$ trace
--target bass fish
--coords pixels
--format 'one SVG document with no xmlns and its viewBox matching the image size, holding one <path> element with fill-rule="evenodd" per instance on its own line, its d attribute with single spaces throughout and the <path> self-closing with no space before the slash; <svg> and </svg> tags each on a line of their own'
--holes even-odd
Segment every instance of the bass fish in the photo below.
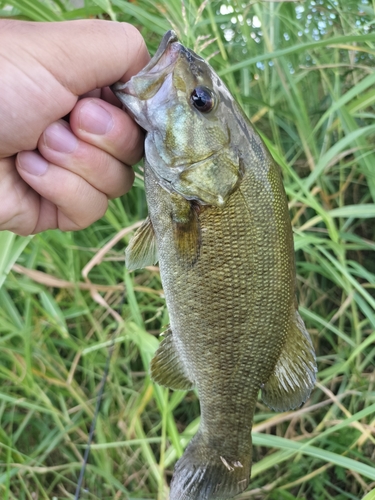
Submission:
<svg viewBox="0 0 375 500">
<path fill-rule="evenodd" d="M 176 465 L 170 487 L 170 500 L 197 500 L 228 499 L 242 492 L 249 484 L 252 459 L 251 428 L 259 391 L 265 404 L 278 412 L 298 408 L 309 396 L 316 380 L 316 362 L 311 339 L 297 310 L 295 266 L 292 231 L 281 173 L 262 141 L 222 81 L 206 61 L 180 43 L 174 31 L 168 31 L 148 65 L 127 83 L 115 83 L 113 90 L 126 109 L 146 132 L 145 145 L 145 186 L 149 215 L 130 241 L 126 251 L 127 269 L 132 270 L 159 263 L 162 283 L 170 318 L 170 325 L 151 363 L 151 374 L 154 381 L 171 389 L 188 390 L 196 388 L 200 399 L 201 417 L 199 430 Z"/>
</svg>

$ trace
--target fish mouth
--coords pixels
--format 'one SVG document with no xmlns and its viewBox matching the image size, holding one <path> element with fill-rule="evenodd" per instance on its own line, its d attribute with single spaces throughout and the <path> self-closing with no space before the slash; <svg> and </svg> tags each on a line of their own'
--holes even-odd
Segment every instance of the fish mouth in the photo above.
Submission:
<svg viewBox="0 0 375 500">
<path fill-rule="evenodd" d="M 172 54 L 171 53 L 171 45 L 178 41 L 177 35 L 173 30 L 169 30 L 163 37 L 159 46 L 156 52 L 152 58 L 139 74 L 153 72 L 155 72 L 155 66 L 164 58 L 163 64 L 166 67 L 174 62 L 178 58 L 176 57 L 170 61 L 168 60 Z"/>
<path fill-rule="evenodd" d="M 134 97 L 138 100 L 145 101 L 155 95 L 161 87 L 165 79 L 173 70 L 183 47 L 178 41 L 177 35 L 173 30 L 169 30 L 164 36 L 155 54 L 149 62 L 138 74 L 134 76 L 126 83 L 118 82 L 112 85 L 111 88 L 115 95 L 122 103 L 133 115 L 137 116 L 137 110 L 135 106 Z"/>
</svg>

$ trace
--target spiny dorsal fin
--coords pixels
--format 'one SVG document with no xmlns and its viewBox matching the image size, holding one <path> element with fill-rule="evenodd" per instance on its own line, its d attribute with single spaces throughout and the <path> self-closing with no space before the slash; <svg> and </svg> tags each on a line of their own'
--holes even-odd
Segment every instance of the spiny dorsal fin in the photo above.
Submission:
<svg viewBox="0 0 375 500">
<path fill-rule="evenodd" d="M 189 390 L 193 388 L 194 384 L 189 378 L 179 354 L 176 348 L 172 332 L 169 327 L 164 334 L 164 338 L 156 352 L 151 362 L 150 369 L 152 379 L 159 384 L 176 390 Z"/>
<path fill-rule="evenodd" d="M 155 236 L 152 224 L 150 219 L 148 216 L 143 223 L 138 229 L 131 239 L 126 249 L 125 254 L 126 266 L 128 270 L 133 270 L 143 268 L 147 266 L 154 265 L 158 262 L 158 257 Z"/>
<path fill-rule="evenodd" d="M 188 266 L 194 265 L 198 258 L 200 253 L 201 237 L 200 221 L 198 215 L 198 207 L 194 205 L 191 201 L 185 199 L 179 195 L 173 194 L 171 195 L 172 207 L 172 211 L 171 215 L 173 228 L 174 243 L 177 254 L 182 263 Z"/>
<path fill-rule="evenodd" d="M 271 376 L 262 388 L 262 398 L 265 404 L 276 411 L 285 411 L 297 408 L 303 404 L 308 398 L 315 384 L 317 368 L 315 355 L 311 340 L 303 321 L 297 310 L 290 326 L 286 341 L 279 359 Z"/>
</svg>

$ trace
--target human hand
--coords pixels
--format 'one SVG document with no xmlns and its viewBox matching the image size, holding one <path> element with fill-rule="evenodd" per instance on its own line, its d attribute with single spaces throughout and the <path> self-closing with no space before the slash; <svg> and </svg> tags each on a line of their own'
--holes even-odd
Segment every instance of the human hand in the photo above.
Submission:
<svg viewBox="0 0 375 500">
<path fill-rule="evenodd" d="M 0 71 L 2 83 L 0 93 L 0 230 L 9 230 L 21 235 L 27 235 L 53 228 L 64 230 L 76 230 L 86 227 L 104 215 L 109 199 L 120 196 L 130 189 L 135 175 L 130 166 L 139 161 L 143 152 L 143 133 L 130 117 L 119 108 L 119 104 L 107 86 L 118 80 L 126 81 L 148 63 L 149 56 L 143 40 L 137 29 L 129 24 L 95 20 L 73 21 L 57 23 L 40 23 L 0 20 Z M 61 118 L 70 113 L 69 124 Z M 78 96 L 90 95 L 78 101 Z"/>
</svg>

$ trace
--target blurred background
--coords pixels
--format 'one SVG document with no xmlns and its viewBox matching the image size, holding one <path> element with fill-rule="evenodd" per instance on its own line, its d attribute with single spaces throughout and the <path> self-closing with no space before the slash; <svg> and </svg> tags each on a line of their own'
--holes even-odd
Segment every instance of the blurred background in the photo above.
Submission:
<svg viewBox="0 0 375 500">
<path fill-rule="evenodd" d="M 130 22 L 139 28 L 152 55 L 165 31 L 173 27 L 183 43 L 209 60 L 244 109 L 283 171 L 295 238 L 299 306 L 317 352 L 319 369 L 318 383 L 309 401 L 299 411 L 277 414 L 258 402 L 253 435 L 254 459 L 251 485 L 238 499 L 296 500 L 342 500 L 375 499 L 375 244 L 374 240 L 375 194 L 375 0 L 242 1 L 158 0 L 0 0 L 0 17 L 39 21 L 97 18 Z M 27 239 L 2 231 L 0 242 L 0 499 L 73 499 L 109 346 L 114 337 L 115 346 L 81 499 L 168 499 L 168 486 L 176 459 L 180 456 L 199 424 L 199 403 L 195 392 L 173 392 L 151 383 L 147 368 L 168 318 L 157 266 L 129 274 L 124 267 L 124 251 L 137 223 L 147 215 L 141 168 L 137 167 L 136 185 L 123 199 L 112 200 L 105 217 L 87 229 L 73 234 L 53 230 Z"/>
</svg>

